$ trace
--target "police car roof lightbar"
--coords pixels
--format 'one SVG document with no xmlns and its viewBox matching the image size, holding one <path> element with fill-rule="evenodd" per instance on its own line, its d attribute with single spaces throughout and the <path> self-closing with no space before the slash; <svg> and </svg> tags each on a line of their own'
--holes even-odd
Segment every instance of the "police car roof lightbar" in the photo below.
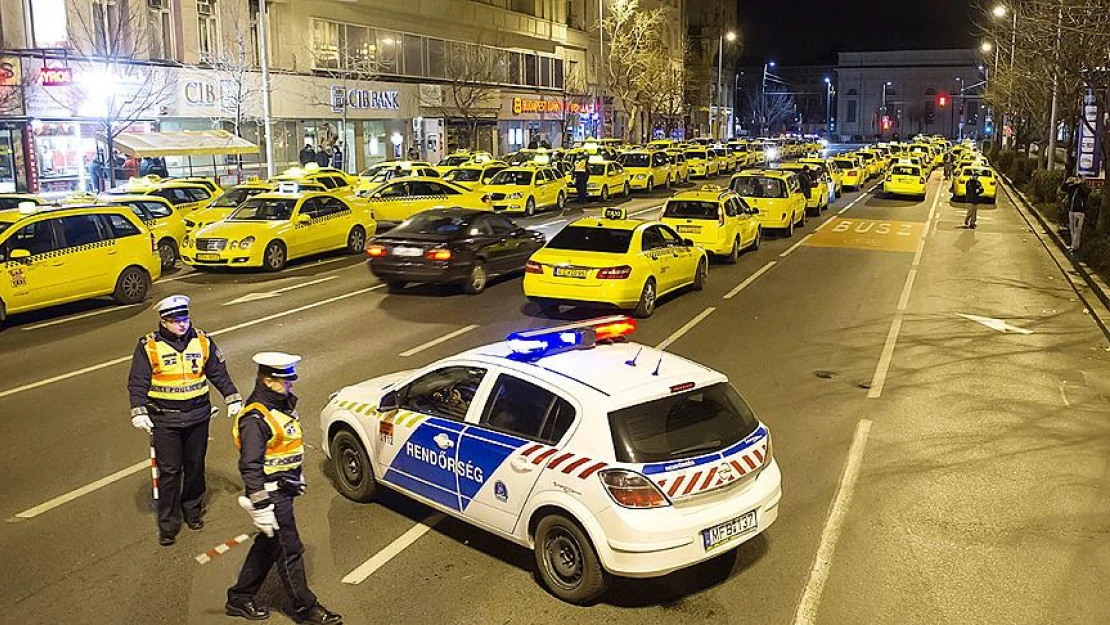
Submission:
<svg viewBox="0 0 1110 625">
<path fill-rule="evenodd" d="M 591 349 L 600 341 L 613 340 L 632 334 L 637 328 L 636 320 L 626 316 L 610 316 L 561 326 L 514 332 L 507 336 L 506 341 L 512 351 L 510 358 L 522 361 L 532 361 L 562 352 L 581 349 Z"/>
</svg>

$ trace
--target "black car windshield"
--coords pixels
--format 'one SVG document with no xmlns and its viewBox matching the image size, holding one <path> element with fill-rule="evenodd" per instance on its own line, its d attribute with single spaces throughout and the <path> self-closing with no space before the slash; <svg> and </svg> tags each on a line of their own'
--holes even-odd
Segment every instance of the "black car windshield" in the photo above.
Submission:
<svg viewBox="0 0 1110 625">
<path fill-rule="evenodd" d="M 711 219 L 716 220 L 719 216 L 719 211 L 718 204 L 714 202 L 697 201 L 687 200 L 672 200 L 667 203 L 664 211 L 663 216 L 673 218 L 706 219 Z"/>
<path fill-rule="evenodd" d="M 234 220 L 252 221 L 256 220 L 277 221 L 286 221 L 290 219 L 296 204 L 296 199 L 271 199 L 249 198 L 239 208 L 232 213 L 229 219 Z"/>
<path fill-rule="evenodd" d="M 531 184 L 533 176 L 533 172 L 519 170 L 513 171 L 505 170 L 495 175 L 490 182 L 491 185 L 503 185 L 526 186 Z"/>
<path fill-rule="evenodd" d="M 837 165 L 843 169 L 851 169 L 856 168 L 855 162 L 845 159 L 838 159 L 834 161 Z"/>
<path fill-rule="evenodd" d="M 436 211 L 427 211 L 413 216 L 390 231 L 387 236 L 424 235 L 454 235 L 467 226 L 469 220 L 468 216 L 447 214 Z"/>
<path fill-rule="evenodd" d="M 552 249 L 622 254 L 628 251 L 632 237 L 633 231 L 629 230 L 578 226 L 568 226 L 559 232 L 545 247 Z"/>
<path fill-rule="evenodd" d="M 776 178 L 753 176 L 742 176 L 732 181 L 732 190 L 738 193 L 741 197 L 760 198 L 781 198 L 786 197 L 785 188 L 782 181 Z"/>
<path fill-rule="evenodd" d="M 455 169 L 447 173 L 443 178 L 450 181 L 467 182 L 476 182 L 480 180 L 482 175 L 482 170 L 476 169 L 463 169 Z"/>
<path fill-rule="evenodd" d="M 238 206 L 247 199 L 266 190 L 265 188 L 253 187 L 247 187 L 243 188 L 234 188 L 227 191 L 213 202 L 212 206 L 220 208 L 232 208 Z"/>
<path fill-rule="evenodd" d="M 651 157 L 647 154 L 623 154 L 617 160 L 625 167 L 636 167 L 643 168 L 650 167 Z"/>
<path fill-rule="evenodd" d="M 755 431 L 760 424 L 748 406 L 730 384 L 724 382 L 611 412 L 609 418 L 617 462 L 642 463 L 674 461 L 716 452 L 731 446 Z"/>
</svg>

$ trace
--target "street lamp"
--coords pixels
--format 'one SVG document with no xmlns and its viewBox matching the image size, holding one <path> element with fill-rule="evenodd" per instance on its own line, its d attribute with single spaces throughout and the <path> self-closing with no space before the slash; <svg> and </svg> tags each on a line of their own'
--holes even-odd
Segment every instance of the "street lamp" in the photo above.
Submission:
<svg viewBox="0 0 1110 625">
<path fill-rule="evenodd" d="M 835 87 L 832 85 L 832 81 L 830 77 L 825 77 L 824 81 L 826 85 L 826 138 L 831 141 L 832 134 L 831 111 L 831 103 L 832 97 L 835 91 Z"/>
<path fill-rule="evenodd" d="M 767 133 L 766 122 L 766 111 L 765 90 L 766 82 L 768 75 L 768 70 L 777 66 L 775 61 L 765 62 L 763 69 L 763 73 L 761 82 L 760 97 L 760 122 L 761 136 L 765 136 Z"/>
<path fill-rule="evenodd" d="M 992 15 L 997 18 L 1002 18 L 1006 17 L 1008 10 L 1005 5 L 1000 4 L 993 7 L 992 11 Z"/>
<path fill-rule="evenodd" d="M 980 46 L 980 50 L 984 53 L 990 53 L 994 48 L 993 44 L 989 41 L 983 41 Z"/>
<path fill-rule="evenodd" d="M 722 84 L 724 44 L 726 40 L 731 43 L 735 41 L 737 37 L 736 33 L 732 31 L 726 33 L 722 31 L 719 36 L 718 61 L 717 102 L 716 114 L 713 118 L 712 123 L 712 135 L 719 140 L 721 139 L 719 126 L 723 117 L 723 89 Z"/>
</svg>

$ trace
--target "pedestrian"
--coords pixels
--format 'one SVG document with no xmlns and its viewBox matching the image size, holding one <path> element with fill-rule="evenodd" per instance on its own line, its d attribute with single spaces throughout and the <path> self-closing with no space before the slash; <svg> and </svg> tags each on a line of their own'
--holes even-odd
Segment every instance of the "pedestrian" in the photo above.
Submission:
<svg viewBox="0 0 1110 625">
<path fill-rule="evenodd" d="M 316 152 L 311 143 L 306 141 L 305 145 L 299 153 L 299 161 L 302 166 L 316 162 Z"/>
<path fill-rule="evenodd" d="M 341 145 L 337 143 L 333 148 L 331 156 L 331 167 L 342 170 L 344 165 L 344 157 Z"/>
<path fill-rule="evenodd" d="M 547 149 L 551 149 L 551 145 L 547 139 L 545 138 L 541 138 L 540 141 L 539 146 L 542 148 Z"/>
<path fill-rule="evenodd" d="M 1087 182 L 1079 176 L 1073 176 L 1066 179 L 1060 189 L 1065 193 L 1065 204 L 1067 211 L 1067 222 L 1071 237 L 1071 242 L 1068 249 L 1076 253 L 1080 248 L 1083 227 L 1086 219 L 1088 201 L 1090 190 Z"/>
<path fill-rule="evenodd" d="M 138 176 L 139 166 L 133 155 L 127 155 L 122 166 L 124 177 L 128 179 Z"/>
<path fill-rule="evenodd" d="M 539 149 L 539 143 L 536 137 L 532 137 L 529 142 L 527 148 L 532 150 Z"/>
<path fill-rule="evenodd" d="M 128 381 L 132 425 L 151 434 L 159 477 L 159 495 L 156 502 L 160 546 L 173 546 L 183 518 L 190 530 L 198 531 L 204 527 L 205 464 L 210 418 L 215 415 L 209 396 L 209 381 L 224 396 L 229 416 L 236 417 L 242 406 L 242 400 L 227 370 L 224 356 L 211 338 L 191 324 L 188 296 L 173 295 L 162 300 L 156 307 L 161 321 L 158 330 L 142 337 L 134 350 Z"/>
<path fill-rule="evenodd" d="M 420 156 L 419 151 L 415 145 L 409 147 L 407 154 L 408 161 L 415 161 L 419 160 Z"/>
<path fill-rule="evenodd" d="M 233 425 L 234 441 L 240 452 L 239 468 L 247 495 L 239 497 L 239 504 L 251 515 L 253 523 L 259 529 L 236 582 L 227 592 L 226 614 L 253 620 L 264 620 L 270 615 L 268 609 L 257 605 L 256 596 L 273 565 L 277 563 L 281 582 L 295 605 L 294 621 L 316 625 L 339 625 L 343 617 L 324 608 L 307 585 L 304 561 L 304 551 L 294 515 L 294 500 L 306 490 L 302 469 L 304 458 L 303 432 L 296 409 L 298 399 L 292 392 L 300 356 L 274 352 L 255 354 L 253 361 L 258 364 L 256 384 L 245 408 Z"/>
<path fill-rule="evenodd" d="M 164 157 L 154 157 L 152 160 L 152 165 L 150 173 L 166 179 L 169 176 L 166 162 Z"/>
<path fill-rule="evenodd" d="M 579 203 L 584 203 L 588 202 L 588 192 L 589 170 L 589 166 L 586 158 L 580 158 L 575 162 L 574 173 L 574 177 L 577 199 Z"/>
<path fill-rule="evenodd" d="M 977 224 L 977 218 L 978 206 L 983 188 L 976 172 L 972 171 L 971 175 L 965 185 L 965 198 L 969 204 L 968 210 L 965 219 L 964 228 L 975 229 Z"/>
<path fill-rule="evenodd" d="M 88 186 L 88 190 L 93 193 L 99 193 L 103 190 L 101 182 L 103 175 L 103 163 L 101 155 L 98 151 L 88 165 L 88 173 L 89 177 Z"/>
<path fill-rule="evenodd" d="M 951 152 L 946 152 L 944 155 L 943 165 L 944 163 L 944 176 L 946 180 L 950 180 L 952 177 L 954 163 L 953 160 L 953 156 Z"/>
<path fill-rule="evenodd" d="M 321 167 L 325 167 L 329 165 L 331 158 L 331 152 L 326 146 L 321 146 L 319 150 L 315 154 L 315 163 Z"/>
</svg>

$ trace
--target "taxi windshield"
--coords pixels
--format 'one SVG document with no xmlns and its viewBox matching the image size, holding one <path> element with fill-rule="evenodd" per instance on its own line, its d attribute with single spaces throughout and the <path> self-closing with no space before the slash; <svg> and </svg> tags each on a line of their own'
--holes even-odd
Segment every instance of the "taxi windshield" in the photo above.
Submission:
<svg viewBox="0 0 1110 625">
<path fill-rule="evenodd" d="M 482 175 L 482 171 L 478 169 L 455 169 L 445 174 L 444 179 L 452 181 L 467 182 L 476 182 L 480 180 Z"/>
<path fill-rule="evenodd" d="M 671 200 L 667 204 L 664 210 L 663 216 L 673 218 L 706 219 L 711 219 L 716 220 L 719 216 L 719 211 L 718 204 L 714 202 L 686 200 Z"/>
<path fill-rule="evenodd" d="M 897 165 L 892 170 L 892 175 L 909 176 L 920 176 L 920 170 L 918 167 L 906 165 Z"/>
<path fill-rule="evenodd" d="M 576 226 L 571 225 L 565 228 L 549 241 L 546 247 L 551 249 L 622 254 L 628 251 L 633 234 L 632 230 Z"/>
<path fill-rule="evenodd" d="M 491 185 L 502 185 L 525 186 L 530 185 L 534 174 L 530 171 L 513 171 L 505 170 L 495 175 L 490 182 Z"/>
<path fill-rule="evenodd" d="M 976 175 L 976 176 L 989 178 L 993 177 L 992 172 L 988 169 L 973 169 L 969 168 L 964 170 L 963 175 L 966 176 Z"/>
<path fill-rule="evenodd" d="M 649 154 L 624 154 L 619 157 L 618 160 L 624 167 L 628 168 L 632 167 L 645 168 L 650 167 L 651 158 Z"/>
<path fill-rule="evenodd" d="M 427 211 L 413 216 L 390 231 L 390 236 L 401 235 L 454 235 L 467 225 L 467 217 L 460 215 L 450 215 L 432 211 Z"/>
<path fill-rule="evenodd" d="M 265 188 L 257 187 L 241 187 L 228 190 L 212 203 L 212 207 L 227 208 L 232 208 L 237 206 L 247 199 L 266 190 Z"/>
<path fill-rule="evenodd" d="M 275 221 L 286 221 L 290 219 L 296 203 L 296 199 L 269 199 L 249 198 L 228 219 L 233 220 L 252 221 L 256 220 Z"/>
<path fill-rule="evenodd" d="M 694 151 L 686 153 L 687 159 L 696 159 L 707 160 L 707 153 L 702 151 Z"/>
<path fill-rule="evenodd" d="M 668 462 L 713 453 L 729 447 L 754 432 L 760 425 L 751 410 L 730 384 L 722 382 L 713 385 L 615 411 L 609 414 L 609 418 L 617 462 L 633 463 Z"/>
<path fill-rule="evenodd" d="M 732 190 L 736 192 L 743 197 L 758 198 L 782 198 L 787 197 L 785 187 L 782 181 L 776 178 L 752 176 L 743 176 L 735 179 L 732 183 Z"/>
<path fill-rule="evenodd" d="M 453 156 L 449 156 L 444 159 L 438 165 L 445 166 L 451 166 L 453 167 L 465 164 L 470 160 L 468 156 L 456 155 Z"/>
</svg>

